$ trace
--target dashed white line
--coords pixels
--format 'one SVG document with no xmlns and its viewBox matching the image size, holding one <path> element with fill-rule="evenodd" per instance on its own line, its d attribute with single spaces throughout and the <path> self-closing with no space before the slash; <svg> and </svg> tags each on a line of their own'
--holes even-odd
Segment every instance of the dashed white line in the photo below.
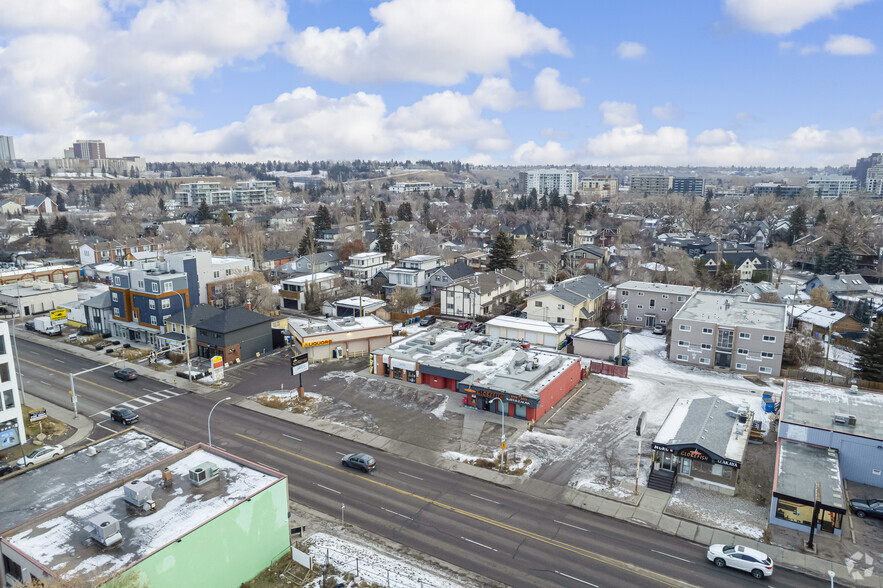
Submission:
<svg viewBox="0 0 883 588">
<path fill-rule="evenodd" d="M 399 473 L 405 476 L 409 477 L 423 481 L 424 479 L 420 477 L 400 471 Z"/>
<path fill-rule="evenodd" d="M 589 582 L 573 576 L 563 573 L 559 571 L 555 570 L 555 573 L 562 576 L 595 588 L 599 588 L 598 585 Z"/>
<path fill-rule="evenodd" d="M 587 532 L 591 532 L 590 530 L 574 525 L 561 521 L 555 520 L 553 522 L 576 529 L 582 531 Z"/>
<path fill-rule="evenodd" d="M 46 386 L 50 386 L 52 385 L 46 382 L 41 380 L 41 381 L 38 382 Z"/>
<path fill-rule="evenodd" d="M 499 551 L 496 549 L 483 544 L 461 536 L 461 539 L 468 542 L 473 544 L 495 552 Z"/>
<path fill-rule="evenodd" d="M 692 561 L 676 556 L 670 554 L 655 550 L 651 550 L 651 552 L 652 552 L 665 556 L 688 563 L 693 563 Z"/>
<path fill-rule="evenodd" d="M 392 511 L 381 506 L 382 510 L 383 510 L 389 513 L 409 520 L 413 520 L 411 517 Z"/>
<path fill-rule="evenodd" d="M 326 490 L 333 492 L 337 494 L 341 494 L 341 492 L 328 487 L 317 483 L 313 483 L 316 485 Z"/>
<path fill-rule="evenodd" d="M 286 434 L 283 433 L 282 436 L 295 440 L 300 442 L 302 439 Z"/>
<path fill-rule="evenodd" d="M 470 494 L 470 496 L 489 502 L 499 505 L 501 504 L 501 503 L 491 499 L 477 495 L 473 494 Z"/>
<path fill-rule="evenodd" d="M 342 456 L 347 455 L 347 454 L 340 452 L 336 452 L 334 453 L 338 453 L 337 454 Z"/>
<path fill-rule="evenodd" d="M 62 360 L 57 358 L 53 358 L 54 361 L 64 364 L 66 362 Z"/>
</svg>

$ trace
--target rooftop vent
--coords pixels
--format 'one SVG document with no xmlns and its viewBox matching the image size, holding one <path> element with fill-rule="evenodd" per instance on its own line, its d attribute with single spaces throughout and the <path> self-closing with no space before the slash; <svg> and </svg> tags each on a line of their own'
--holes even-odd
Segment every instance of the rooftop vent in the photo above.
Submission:
<svg viewBox="0 0 883 588">
<path fill-rule="evenodd" d="M 91 538 L 105 546 L 110 547 L 122 541 L 122 536 L 119 530 L 119 521 L 107 513 L 100 513 L 89 519 L 86 524 L 86 530 Z"/>
<path fill-rule="evenodd" d="M 856 417 L 851 415 L 839 414 L 834 414 L 833 421 L 836 424 L 855 426 L 856 422 Z"/>
<path fill-rule="evenodd" d="M 139 480 L 133 480 L 124 486 L 124 497 L 125 501 L 132 505 L 145 511 L 155 510 L 156 506 L 152 498 L 152 494 L 154 489 L 151 485 Z"/>
<path fill-rule="evenodd" d="M 189 470 L 189 478 L 192 484 L 198 487 L 218 477 L 219 473 L 217 465 L 212 462 L 203 462 L 203 463 Z"/>
</svg>

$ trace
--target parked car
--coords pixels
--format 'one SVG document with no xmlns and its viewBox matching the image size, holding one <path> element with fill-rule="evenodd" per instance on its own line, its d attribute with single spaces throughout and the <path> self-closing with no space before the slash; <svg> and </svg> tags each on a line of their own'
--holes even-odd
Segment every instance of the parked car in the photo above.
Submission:
<svg viewBox="0 0 883 588">
<path fill-rule="evenodd" d="M 376 465 L 376 460 L 370 455 L 362 453 L 353 453 L 342 456 L 342 466 L 359 469 L 367 473 L 375 469 Z"/>
<path fill-rule="evenodd" d="M 883 500 L 873 499 L 864 500 L 860 499 L 852 499 L 850 502 L 850 506 L 855 515 L 861 518 L 870 517 L 883 518 Z"/>
<path fill-rule="evenodd" d="M 472 321 L 465 320 L 459 322 L 457 328 L 462 331 L 468 330 L 473 325 Z"/>
<path fill-rule="evenodd" d="M 41 463 L 64 453 L 64 448 L 60 445 L 47 445 L 35 449 L 30 453 L 16 462 L 16 465 L 21 468 Z"/>
<path fill-rule="evenodd" d="M 29 320 L 24 323 L 25 329 L 30 331 L 34 331 L 37 329 L 33 320 Z"/>
<path fill-rule="evenodd" d="M 435 323 L 437 319 L 434 315 L 427 315 L 422 318 L 419 322 L 420 327 L 421 326 L 429 326 Z"/>
<path fill-rule="evenodd" d="M 119 422 L 124 425 L 130 425 L 139 421 L 139 415 L 129 408 L 121 407 L 119 408 L 111 409 L 111 416 L 112 420 Z"/>
<path fill-rule="evenodd" d="M 486 329 L 486 324 L 484 323 L 475 323 L 472 328 L 472 330 L 476 333 L 484 333 Z"/>
<path fill-rule="evenodd" d="M 12 473 L 18 469 L 15 465 L 7 463 L 0 462 L 0 477 L 5 476 Z"/>
<path fill-rule="evenodd" d="M 653 327 L 652 333 L 654 334 L 661 335 L 665 335 L 666 333 L 666 326 L 662 324 L 658 324 Z"/>
<path fill-rule="evenodd" d="M 712 544 L 707 551 L 707 559 L 720 568 L 727 567 L 732 567 L 752 574 L 757 580 L 772 575 L 774 566 L 773 561 L 764 553 L 757 550 L 740 545 Z"/>
<path fill-rule="evenodd" d="M 113 371 L 113 377 L 125 381 L 129 381 L 137 379 L 137 374 L 134 369 L 130 368 L 124 368 Z"/>
</svg>

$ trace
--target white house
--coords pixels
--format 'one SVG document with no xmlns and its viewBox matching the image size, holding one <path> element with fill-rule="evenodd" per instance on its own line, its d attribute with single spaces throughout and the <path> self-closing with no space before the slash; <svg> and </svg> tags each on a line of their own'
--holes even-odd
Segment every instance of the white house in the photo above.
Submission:
<svg viewBox="0 0 883 588">
<path fill-rule="evenodd" d="M 344 275 L 347 280 L 357 281 L 363 284 L 369 284 L 379 271 L 390 267 L 392 262 L 386 261 L 384 252 L 362 252 L 351 255 L 349 261 L 349 265 L 344 267 Z"/>
<path fill-rule="evenodd" d="M 440 291 L 440 314 L 448 316 L 470 318 L 495 314 L 512 294 L 523 292 L 525 285 L 525 276 L 518 271 L 506 268 L 492 273 L 482 273 L 464 277 L 457 280 L 449 286 Z"/>
<path fill-rule="evenodd" d="M 430 276 L 446 264 L 440 256 L 434 255 L 414 255 L 400 261 L 399 265 L 386 271 L 389 283 L 383 286 L 388 296 L 397 287 L 415 289 L 420 296 L 427 296 L 430 292 Z"/>
</svg>

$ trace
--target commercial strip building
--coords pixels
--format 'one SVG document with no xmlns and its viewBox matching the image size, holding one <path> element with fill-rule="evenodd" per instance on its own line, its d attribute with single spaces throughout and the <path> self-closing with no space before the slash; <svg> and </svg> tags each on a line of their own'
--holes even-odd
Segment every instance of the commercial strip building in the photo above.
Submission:
<svg viewBox="0 0 883 588">
<path fill-rule="evenodd" d="M 785 305 L 754 302 L 749 295 L 742 295 L 699 291 L 694 294 L 671 319 L 671 341 L 669 355 L 670 361 L 710 368 L 776 376 L 780 373 L 787 320 Z"/>
<path fill-rule="evenodd" d="M 10 323 L 3 320 L 0 324 L 0 452 L 4 453 L 11 452 L 12 448 L 24 443 L 26 437 L 22 413 L 21 400 L 21 395 L 18 385 L 18 380 L 12 340 L 10 334 Z"/>
<path fill-rule="evenodd" d="M 373 315 L 370 316 L 303 320 L 289 318 L 288 329 L 296 342 L 309 355 L 309 360 L 314 362 L 365 355 L 390 344 L 394 326 Z"/>
<path fill-rule="evenodd" d="M 536 190 L 538 195 L 549 194 L 554 190 L 557 190 L 560 196 L 569 196 L 578 191 L 579 185 L 579 176 L 578 172 L 574 172 L 554 169 L 541 169 L 524 171 L 519 173 L 519 188 L 524 194 L 528 194 L 532 190 Z"/>
<path fill-rule="evenodd" d="M 808 532 L 811 528 L 816 482 L 820 487 L 822 497 L 821 512 L 815 523 L 819 530 L 839 535 L 847 498 L 844 488 L 843 480 L 883 488 L 883 393 L 794 380 L 786 380 L 783 387 L 778 434 L 778 452 L 770 514 L 770 523 Z"/>
<path fill-rule="evenodd" d="M 76 285 L 79 281 L 80 267 L 75 265 L 62 264 L 12 270 L 0 272 L 0 285 L 14 284 L 20 282 L 26 282 L 30 280 L 37 281 L 44 281 L 62 284 Z"/>
<path fill-rule="evenodd" d="M 290 550 L 287 477 L 278 472 L 200 443 L 183 451 L 139 432 L 130 431 L 93 445 L 96 451 L 80 450 L 0 481 L 4 504 L 3 530 L 0 534 L 0 585 L 6 586 L 53 578 L 62 583 L 141 585 L 162 588 L 184 586 L 240 586 Z"/>
<path fill-rule="evenodd" d="M 61 305 L 76 302 L 78 299 L 76 287 L 54 282 L 42 281 L 35 281 L 28 283 L 16 283 L 0 287 L 0 304 L 14 309 L 19 315 L 28 316 L 43 313 L 56 309 Z"/>
<path fill-rule="evenodd" d="M 450 330 L 431 329 L 374 351 L 371 364 L 373 372 L 380 376 L 427 385 L 436 389 L 445 389 L 463 394 L 463 404 L 481 410 L 502 413 L 508 416 L 534 421 L 541 417 L 577 385 L 582 375 L 579 357 L 534 349 L 524 350 L 520 344 L 491 337 Z"/>
<path fill-rule="evenodd" d="M 622 310 L 622 320 L 628 326 L 652 328 L 658 324 L 667 325 L 673 317 L 696 291 L 695 287 L 670 284 L 634 281 L 627 281 L 616 286 L 616 296 Z"/>
</svg>

